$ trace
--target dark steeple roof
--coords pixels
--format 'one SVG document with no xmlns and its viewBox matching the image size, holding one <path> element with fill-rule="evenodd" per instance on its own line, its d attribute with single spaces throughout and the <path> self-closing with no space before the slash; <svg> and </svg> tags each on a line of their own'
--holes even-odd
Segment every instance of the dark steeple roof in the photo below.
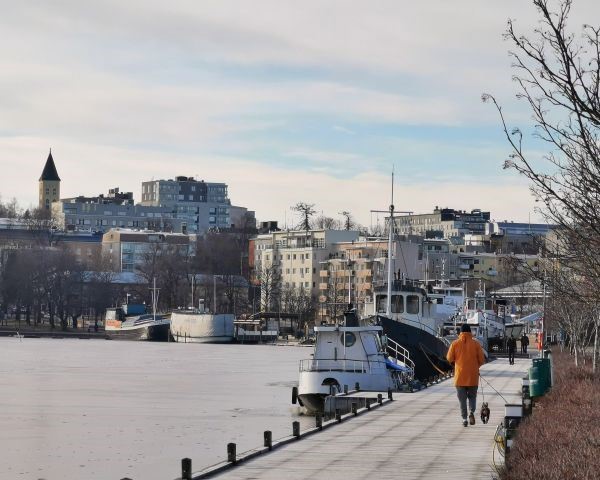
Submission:
<svg viewBox="0 0 600 480">
<path fill-rule="evenodd" d="M 58 175 L 56 167 L 51 153 L 51 149 L 44 168 L 39 181 L 60 181 L 60 177 Z"/>
</svg>

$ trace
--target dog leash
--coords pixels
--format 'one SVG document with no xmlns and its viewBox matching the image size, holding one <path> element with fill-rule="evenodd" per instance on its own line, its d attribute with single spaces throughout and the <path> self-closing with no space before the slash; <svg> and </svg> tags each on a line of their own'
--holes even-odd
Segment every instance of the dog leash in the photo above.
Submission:
<svg viewBox="0 0 600 480">
<path fill-rule="evenodd" d="M 486 382 L 486 384 L 500 396 L 504 401 L 508 403 L 508 401 L 504 398 L 502 394 L 495 389 L 483 376 L 479 375 L 480 379 Z M 483 397 L 483 387 L 481 383 L 481 385 L 482 395 Z"/>
</svg>

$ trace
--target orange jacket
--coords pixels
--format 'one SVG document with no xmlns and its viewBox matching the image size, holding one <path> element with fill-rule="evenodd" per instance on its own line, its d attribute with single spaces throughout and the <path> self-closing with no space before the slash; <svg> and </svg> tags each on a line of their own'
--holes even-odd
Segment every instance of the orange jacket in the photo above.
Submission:
<svg viewBox="0 0 600 480">
<path fill-rule="evenodd" d="M 479 382 L 479 367 L 485 363 L 484 353 L 482 348 L 478 341 L 473 338 L 471 333 L 464 332 L 460 334 L 459 338 L 452 343 L 447 354 L 447 360 L 451 363 L 455 363 L 455 369 L 454 382 L 455 386 L 478 386 Z"/>
</svg>

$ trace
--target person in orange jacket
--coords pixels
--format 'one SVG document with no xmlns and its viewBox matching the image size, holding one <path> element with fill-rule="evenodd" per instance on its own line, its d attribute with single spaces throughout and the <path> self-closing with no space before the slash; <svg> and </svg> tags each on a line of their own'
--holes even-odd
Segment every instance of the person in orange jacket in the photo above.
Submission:
<svg viewBox="0 0 600 480">
<path fill-rule="evenodd" d="M 479 381 L 479 367 L 485 363 L 485 358 L 483 350 L 479 342 L 473 338 L 469 324 L 464 324 L 461 326 L 459 338 L 452 343 L 447 354 L 447 359 L 449 363 L 454 364 L 455 369 L 454 378 L 454 382 L 457 392 L 464 427 L 475 424 L 475 416 L 477 392 Z M 469 422 L 467 422 L 467 399 L 469 403 Z"/>
</svg>

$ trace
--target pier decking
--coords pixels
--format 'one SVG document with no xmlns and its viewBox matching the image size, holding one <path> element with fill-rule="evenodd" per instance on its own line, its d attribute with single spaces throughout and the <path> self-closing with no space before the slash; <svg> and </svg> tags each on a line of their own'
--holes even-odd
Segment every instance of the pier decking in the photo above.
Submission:
<svg viewBox="0 0 600 480">
<path fill-rule="evenodd" d="M 483 392 L 492 412 L 488 425 L 482 424 L 476 412 L 476 425 L 463 428 L 452 378 L 415 393 L 395 394 L 393 402 L 366 414 L 350 419 L 316 434 L 246 462 L 239 466 L 226 471 L 216 477 L 220 479 L 345 479 L 386 478 L 421 479 L 491 479 L 494 472 L 494 462 L 498 465 L 502 460 L 496 451 L 493 459 L 494 435 L 497 425 L 503 421 L 505 403 L 521 403 L 521 379 L 530 365 L 530 359 L 516 359 L 514 365 L 509 365 L 508 359 L 500 359 L 482 366 L 481 375 L 505 398 L 506 402 L 483 381 Z M 478 396 L 478 411 L 483 399 L 480 388 Z"/>
</svg>

